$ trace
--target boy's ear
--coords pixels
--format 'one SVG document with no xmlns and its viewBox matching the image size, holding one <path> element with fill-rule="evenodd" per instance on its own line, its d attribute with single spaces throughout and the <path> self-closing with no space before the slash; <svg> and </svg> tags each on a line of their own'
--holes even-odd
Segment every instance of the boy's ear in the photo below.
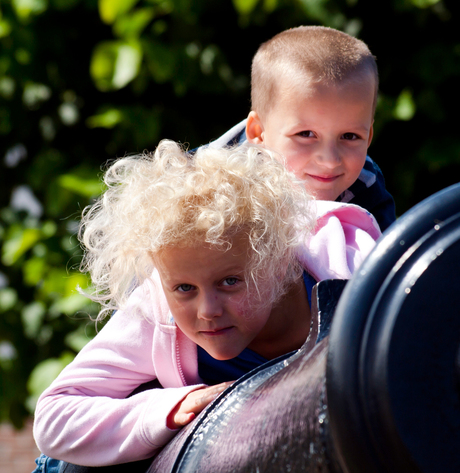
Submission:
<svg viewBox="0 0 460 473">
<path fill-rule="evenodd" d="M 263 144 L 264 139 L 263 136 L 263 126 L 259 116 L 257 112 L 251 111 L 248 116 L 247 120 L 246 129 L 246 136 L 248 141 L 254 144 L 259 144 L 259 145 Z"/>
<path fill-rule="evenodd" d="M 374 129 L 373 131 L 373 123 L 375 122 L 372 122 L 369 133 L 368 141 L 368 145 L 367 146 L 369 147 L 372 141 Z"/>
</svg>

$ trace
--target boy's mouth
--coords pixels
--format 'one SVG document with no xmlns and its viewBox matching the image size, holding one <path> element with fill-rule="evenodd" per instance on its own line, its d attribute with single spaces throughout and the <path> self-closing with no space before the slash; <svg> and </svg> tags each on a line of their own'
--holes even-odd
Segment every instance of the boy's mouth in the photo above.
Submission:
<svg viewBox="0 0 460 473">
<path fill-rule="evenodd" d="M 322 176 L 309 174 L 309 177 L 320 182 L 327 183 L 333 182 L 334 181 L 340 177 L 340 175 L 326 176 Z"/>
</svg>

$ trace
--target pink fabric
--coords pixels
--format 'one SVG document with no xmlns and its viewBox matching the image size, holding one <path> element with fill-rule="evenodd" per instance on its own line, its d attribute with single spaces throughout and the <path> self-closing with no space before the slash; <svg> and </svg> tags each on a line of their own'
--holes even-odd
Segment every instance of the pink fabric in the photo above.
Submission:
<svg viewBox="0 0 460 473">
<path fill-rule="evenodd" d="M 179 330 L 172 319 L 156 273 L 134 292 L 125 309 L 116 313 L 96 337 L 86 345 L 71 364 L 67 366 L 39 399 L 35 413 L 34 436 L 41 451 L 51 457 L 86 466 L 102 466 L 139 460 L 153 456 L 157 450 L 166 444 L 177 432 L 166 428 L 166 418 L 170 411 L 190 392 L 202 386 L 198 373 L 196 345 Z M 348 279 L 372 248 L 380 233 L 373 217 L 359 207 L 329 202 L 315 202 L 318 218 L 316 232 L 299 252 L 299 257 L 305 268 L 318 280 L 330 278 Z M 126 398 L 138 385 L 157 378 L 165 389 L 154 389 Z"/>
<path fill-rule="evenodd" d="M 317 281 L 328 279 L 350 279 L 352 275 L 372 249 L 381 234 L 379 227 L 374 217 L 366 210 L 356 205 L 325 201 L 314 201 L 312 205 L 317 216 L 317 221 L 314 233 L 299 250 L 298 255 L 299 259 L 303 265 Z"/>
</svg>

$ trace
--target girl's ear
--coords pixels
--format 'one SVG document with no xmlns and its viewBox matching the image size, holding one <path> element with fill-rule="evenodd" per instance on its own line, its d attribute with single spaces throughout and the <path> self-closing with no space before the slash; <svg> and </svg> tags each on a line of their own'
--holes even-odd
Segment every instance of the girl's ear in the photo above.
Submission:
<svg viewBox="0 0 460 473">
<path fill-rule="evenodd" d="M 248 116 L 247 120 L 246 129 L 246 136 L 248 141 L 254 144 L 262 145 L 264 140 L 263 126 L 260 118 L 257 112 L 251 111 Z"/>
</svg>

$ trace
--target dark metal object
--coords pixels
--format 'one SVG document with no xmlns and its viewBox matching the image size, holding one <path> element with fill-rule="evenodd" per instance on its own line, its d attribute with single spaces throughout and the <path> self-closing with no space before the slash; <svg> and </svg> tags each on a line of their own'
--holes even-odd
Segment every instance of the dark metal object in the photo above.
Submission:
<svg viewBox="0 0 460 473">
<path fill-rule="evenodd" d="M 460 400 L 458 386 L 458 358 L 460 338 L 460 203 L 460 185 L 455 185 L 427 199 L 400 218 L 388 231 L 344 291 L 335 314 L 330 337 L 327 375 L 328 381 L 328 403 L 331 429 L 337 454 L 345 470 L 352 472 L 460 472 Z"/>
<path fill-rule="evenodd" d="M 149 471 L 183 473 L 229 472 L 416 473 L 460 472 L 460 299 L 457 294 L 460 289 L 460 185 L 455 185 L 433 196 L 412 209 L 390 227 L 358 272 L 347 284 L 334 315 L 330 336 L 326 336 L 337 299 L 334 284 L 344 286 L 342 281 L 326 281 L 317 286 L 311 310 L 316 313 L 308 341 L 297 353 L 271 362 L 240 379 L 170 443 L 154 460 Z"/>
</svg>

